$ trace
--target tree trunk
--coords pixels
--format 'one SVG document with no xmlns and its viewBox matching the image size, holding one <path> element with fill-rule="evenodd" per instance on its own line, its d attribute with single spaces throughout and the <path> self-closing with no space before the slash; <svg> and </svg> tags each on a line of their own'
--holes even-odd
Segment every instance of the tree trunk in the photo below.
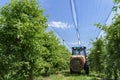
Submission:
<svg viewBox="0 0 120 80">
<path fill-rule="evenodd" d="M 29 74 L 29 80 L 34 80 L 33 68 L 31 67 Z"/>
<path fill-rule="evenodd" d="M 114 70 L 114 80 L 118 80 L 117 70 Z"/>
</svg>

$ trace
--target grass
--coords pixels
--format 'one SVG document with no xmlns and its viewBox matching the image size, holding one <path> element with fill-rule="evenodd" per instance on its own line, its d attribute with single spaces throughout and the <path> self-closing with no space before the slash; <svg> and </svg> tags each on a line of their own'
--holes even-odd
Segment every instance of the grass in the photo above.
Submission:
<svg viewBox="0 0 120 80">
<path fill-rule="evenodd" d="M 70 74 L 68 70 L 67 72 L 62 72 L 57 74 L 53 74 L 48 77 L 42 77 L 42 76 L 35 80 L 97 80 L 99 79 L 96 79 L 95 75 L 92 73 L 90 75 L 86 75 L 84 72 L 80 74 Z"/>
</svg>

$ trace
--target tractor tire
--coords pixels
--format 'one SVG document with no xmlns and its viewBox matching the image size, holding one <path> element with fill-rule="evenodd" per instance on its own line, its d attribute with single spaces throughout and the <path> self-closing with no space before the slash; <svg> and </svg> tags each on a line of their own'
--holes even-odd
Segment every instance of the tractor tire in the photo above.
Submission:
<svg viewBox="0 0 120 80">
<path fill-rule="evenodd" d="M 87 64 L 85 70 L 86 75 L 89 75 L 89 66 Z"/>
<path fill-rule="evenodd" d="M 89 66 L 87 60 L 84 66 L 85 74 L 88 75 L 89 75 Z"/>
<path fill-rule="evenodd" d="M 75 73 L 71 70 L 73 69 L 70 69 L 70 73 L 72 74 Z"/>
</svg>

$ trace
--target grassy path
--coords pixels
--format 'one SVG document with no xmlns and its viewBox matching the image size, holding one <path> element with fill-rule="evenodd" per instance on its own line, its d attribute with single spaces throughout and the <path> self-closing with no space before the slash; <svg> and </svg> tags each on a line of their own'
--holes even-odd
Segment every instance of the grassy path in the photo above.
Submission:
<svg viewBox="0 0 120 80">
<path fill-rule="evenodd" d="M 38 77 L 40 78 L 36 80 L 99 80 L 101 79 L 96 79 L 95 75 L 91 73 L 90 75 L 85 75 L 84 73 L 80 74 L 71 74 L 68 72 L 64 72 L 62 73 L 51 75 L 48 77 Z"/>
</svg>

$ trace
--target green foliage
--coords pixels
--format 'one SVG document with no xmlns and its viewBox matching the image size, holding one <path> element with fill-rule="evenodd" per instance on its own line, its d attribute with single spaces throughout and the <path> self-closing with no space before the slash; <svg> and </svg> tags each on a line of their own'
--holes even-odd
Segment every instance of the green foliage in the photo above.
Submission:
<svg viewBox="0 0 120 80">
<path fill-rule="evenodd" d="M 47 24 L 46 23 L 47 19 L 43 16 L 42 17 L 43 11 L 43 10 L 39 8 L 39 7 L 36 1 L 35 0 L 31 2 L 30 0 L 12 0 L 11 3 L 1 9 L 0 26 L 0 34 L 1 56 L 1 60 L 2 67 L 5 67 L 4 71 L 1 72 L 2 76 L 3 79 L 7 80 L 6 76 L 9 76 L 11 79 L 16 77 L 16 79 L 20 80 L 24 79 L 28 80 L 27 79 L 33 80 L 31 79 L 35 76 L 32 76 L 37 74 L 38 69 L 36 66 L 39 64 L 36 64 L 37 61 L 40 56 L 39 57 L 41 51 L 40 49 L 42 46 L 42 44 L 40 44 L 42 40 L 43 39 L 40 39 L 44 32 L 45 28 L 47 28 Z M 7 62 L 4 62 L 5 61 Z"/>
<path fill-rule="evenodd" d="M 107 25 L 102 26 L 100 25 L 101 27 L 104 31 L 106 35 L 105 38 L 106 43 L 103 44 L 106 45 L 104 49 L 105 50 L 105 54 L 104 58 L 102 55 L 102 57 L 99 55 L 97 56 L 101 57 L 100 59 L 104 61 L 102 63 L 104 68 L 104 70 L 103 68 L 105 75 L 106 73 L 106 77 L 108 77 L 110 79 L 114 77 L 114 79 L 117 79 L 119 77 L 120 73 L 120 58 L 119 60 L 120 52 L 120 13 L 119 15 L 118 13 L 114 15 L 113 21 L 111 25 L 109 26 L 105 26 Z M 96 46 L 97 46 L 99 50 L 100 49 L 102 48 L 98 47 L 99 45 L 96 45 L 95 47 L 94 43 L 92 44 L 94 45 L 91 51 L 91 55 L 90 53 L 89 57 L 91 65 L 93 64 L 97 64 L 94 62 L 96 62 L 94 58 L 95 58 L 95 53 L 97 53 Z M 120 1 L 118 0 L 114 0 L 117 5 L 113 7 L 115 8 L 114 12 L 115 10 L 116 12 L 119 7 L 119 5 Z M 93 66 L 93 67 L 94 68 L 94 67 L 97 68 L 98 68 L 97 66 Z M 99 41 L 97 40 L 95 43 L 96 43 Z M 99 58 L 97 59 L 99 60 Z M 95 70 L 95 69 L 92 69 L 94 70 Z M 99 25 L 98 26 L 99 28 Z"/>
<path fill-rule="evenodd" d="M 105 57 L 106 56 L 105 51 L 105 47 L 104 42 L 102 38 L 97 39 L 94 43 L 93 41 L 93 48 L 92 48 L 88 57 L 90 64 L 90 68 L 98 73 L 102 73 L 104 68 L 104 64 L 103 64 L 105 60 L 104 56 Z"/>
<path fill-rule="evenodd" d="M 112 23 L 114 24 L 112 24 L 108 27 L 106 31 L 107 35 L 106 34 L 107 43 L 107 47 L 108 57 L 108 61 L 112 62 L 110 63 L 108 63 L 108 67 L 114 71 L 110 73 L 114 74 L 115 78 L 117 76 L 118 77 L 117 73 L 118 75 L 120 68 L 120 63 L 119 65 L 120 61 L 119 57 L 120 55 L 120 15 L 118 16 L 117 16 L 114 22 Z"/>
<path fill-rule="evenodd" d="M 43 65 L 45 66 L 44 69 L 44 70 L 48 71 L 44 73 L 46 74 L 51 73 L 55 73 L 56 71 L 60 71 L 68 68 L 69 67 L 68 63 L 69 64 L 70 53 L 64 46 L 60 44 L 58 39 L 56 38 L 52 32 L 50 32 L 44 36 L 45 41 L 43 47 L 44 45 L 45 52 L 41 53 L 41 55 L 44 61 L 47 65 Z M 48 65 L 50 66 L 47 66 Z"/>
<path fill-rule="evenodd" d="M 113 11 L 117 13 L 119 10 L 120 6 L 119 2 L 120 4 L 120 0 L 114 0 L 114 2 Z"/>
<path fill-rule="evenodd" d="M 69 57 L 70 53 L 69 52 L 64 46 L 60 45 L 60 43 L 58 39 L 56 38 L 52 32 L 48 32 L 48 33 L 45 31 L 48 26 L 46 22 L 47 22 L 46 16 L 45 18 L 43 15 L 43 9 L 38 5 L 37 0 L 11 0 L 11 2 L 7 5 L 2 8 L 0 12 L 0 80 L 34 80 L 42 71 L 46 74 L 51 73 L 52 70 L 54 72 L 65 69 L 70 65 L 68 65 Z"/>
<path fill-rule="evenodd" d="M 118 4 L 120 1 L 120 0 L 114 0 L 114 2 Z"/>
</svg>

